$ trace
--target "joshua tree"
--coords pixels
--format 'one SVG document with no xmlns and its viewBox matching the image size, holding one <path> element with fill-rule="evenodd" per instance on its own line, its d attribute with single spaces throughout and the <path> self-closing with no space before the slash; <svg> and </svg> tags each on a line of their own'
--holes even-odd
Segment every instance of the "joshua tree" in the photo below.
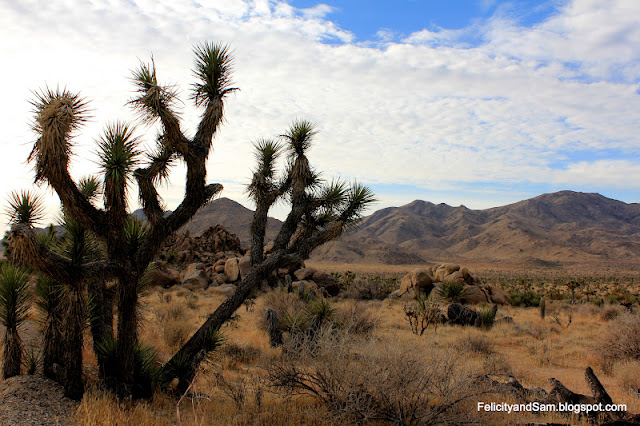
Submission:
<svg viewBox="0 0 640 426">
<path fill-rule="evenodd" d="M 9 264 L 4 264 L 0 277 L 0 323 L 6 327 L 3 343 L 4 360 L 3 365 L 3 378 L 9 378 L 20 374 L 20 369 L 22 357 L 22 343 L 18 332 L 18 328 L 28 317 L 29 302 L 28 281 L 29 275 L 24 271 Z"/>
<path fill-rule="evenodd" d="M 314 125 L 307 121 L 295 121 L 283 136 L 284 146 L 272 141 L 261 141 L 255 144 L 258 165 L 248 190 L 256 205 L 252 226 L 251 269 L 238 286 L 234 294 L 219 306 L 199 329 L 161 370 L 165 379 L 179 378 L 178 390 L 186 391 L 201 361 L 206 358 L 208 351 L 208 336 L 224 324 L 260 284 L 270 276 L 273 271 L 279 268 L 297 264 L 308 258 L 313 249 L 340 236 L 347 228 L 359 220 L 364 209 L 376 199 L 368 188 L 356 183 L 350 186 L 338 180 L 324 185 L 318 172 L 311 167 L 306 154 L 316 133 Z M 267 214 L 270 206 L 283 196 L 292 208 L 278 233 L 269 256 L 264 255 L 264 240 Z M 276 159 L 286 149 L 288 164 L 282 177 L 277 180 Z"/>
<path fill-rule="evenodd" d="M 120 122 L 109 125 L 99 141 L 99 155 L 102 171 L 104 208 L 99 208 L 80 189 L 69 173 L 68 168 L 73 146 L 72 137 L 87 117 L 87 102 L 78 95 L 65 90 L 46 89 L 37 94 L 33 103 L 35 112 L 34 129 L 38 136 L 29 159 L 35 163 L 36 182 L 45 182 L 56 191 L 66 214 L 106 244 L 106 258 L 82 264 L 73 263 L 38 242 L 33 229 L 24 221 L 15 222 L 11 236 L 11 247 L 14 260 L 29 264 L 68 287 L 74 287 L 92 278 L 115 279 L 117 283 L 117 363 L 112 373 L 123 394 L 131 393 L 134 376 L 134 350 L 138 341 L 137 324 L 138 284 L 164 239 L 188 221 L 198 209 L 223 189 L 221 184 L 206 184 L 206 164 L 213 137 L 223 117 L 223 101 L 228 94 L 234 91 L 231 81 L 232 56 L 226 46 L 206 43 L 195 47 L 195 74 L 197 81 L 194 85 L 192 99 L 203 111 L 195 136 L 190 139 L 182 132 L 174 104 L 177 92 L 170 87 L 158 84 L 154 62 L 141 65 L 132 75 L 139 94 L 129 102 L 147 122 L 160 121 L 163 130 L 157 138 L 157 151 L 148 156 L 145 167 L 137 168 L 141 154 L 131 126 Z M 165 217 L 156 187 L 168 174 L 171 164 L 180 158 L 187 165 L 185 197 L 174 212 Z M 133 178 L 137 181 L 139 193 L 148 222 L 148 231 L 132 248 L 125 229 L 128 221 L 127 190 Z"/>
<path fill-rule="evenodd" d="M 106 376 L 122 396 L 136 393 L 135 355 L 138 339 L 138 291 L 145 272 L 165 239 L 183 225 L 206 203 L 222 190 L 221 184 L 206 184 L 206 163 L 214 136 L 223 118 L 225 98 L 235 90 L 231 79 L 232 55 L 225 45 L 205 43 L 195 47 L 194 85 L 191 99 L 203 112 L 194 136 L 190 139 L 183 133 L 175 103 L 177 92 L 174 88 L 158 84 L 154 62 L 142 64 L 132 75 L 138 93 L 130 103 L 146 123 L 159 122 L 161 130 L 156 139 L 158 148 L 142 163 L 139 142 L 130 124 L 114 123 L 108 126 L 97 144 L 101 170 L 103 209 L 74 181 L 68 171 L 74 134 L 87 118 L 87 102 L 78 95 L 65 90 L 44 89 L 34 99 L 36 141 L 29 159 L 35 163 L 36 182 L 45 182 L 54 189 L 60 198 L 65 216 L 100 240 L 106 248 L 104 258 L 76 262 L 39 242 L 30 221 L 14 220 L 11 233 L 11 260 L 28 264 L 67 288 L 79 290 L 97 278 L 103 283 L 113 279 L 116 283 L 117 335 L 115 362 L 110 359 Z M 252 268 L 235 292 L 209 319 L 162 370 L 163 378 L 180 377 L 180 389 L 186 389 L 204 355 L 219 345 L 217 330 L 249 296 L 257 286 L 277 268 L 301 262 L 316 247 L 338 236 L 359 217 L 362 211 L 373 199 L 369 189 L 357 184 L 350 187 L 341 181 L 322 186 L 318 175 L 309 164 L 306 154 L 315 131 L 311 123 L 299 120 L 283 137 L 284 145 L 273 142 L 257 143 L 259 164 L 249 191 L 257 206 L 252 227 Z M 157 189 L 159 184 L 168 177 L 171 165 L 179 160 L 186 164 L 186 184 L 184 199 L 171 214 L 165 215 Z M 270 205 L 284 197 L 291 203 L 291 211 L 279 233 L 269 257 L 264 257 L 264 239 L 266 218 Z M 135 178 L 147 222 L 144 227 L 129 220 L 127 197 L 129 186 Z M 289 162 L 283 177 L 276 180 L 276 158 L 286 150 Z M 103 313 L 104 322 L 111 315 Z M 105 294 L 102 287 L 97 294 Z"/>
</svg>

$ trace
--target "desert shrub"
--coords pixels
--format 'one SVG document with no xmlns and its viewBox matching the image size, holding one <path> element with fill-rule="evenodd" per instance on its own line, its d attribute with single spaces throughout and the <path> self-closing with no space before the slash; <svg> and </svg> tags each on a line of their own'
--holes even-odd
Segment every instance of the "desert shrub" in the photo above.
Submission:
<svg viewBox="0 0 640 426">
<path fill-rule="evenodd" d="M 464 289 L 464 282 L 454 282 L 451 281 L 447 282 L 443 282 L 440 286 L 438 290 L 438 295 L 445 300 L 453 302 L 457 302 L 459 301 Z"/>
<path fill-rule="evenodd" d="M 526 322 L 521 325 L 515 325 L 514 329 L 518 335 L 524 335 L 532 337 L 537 340 L 542 340 L 546 338 L 549 334 L 549 329 L 545 326 L 541 324 L 533 324 L 530 322 Z"/>
<path fill-rule="evenodd" d="M 264 303 L 265 309 L 270 309 L 274 310 L 278 318 L 281 322 L 281 327 L 283 318 L 289 315 L 294 315 L 304 312 L 306 305 L 296 294 L 286 292 L 284 289 L 277 289 L 270 292 L 264 297 Z M 263 322 L 262 326 L 266 331 L 267 327 L 267 323 Z"/>
<path fill-rule="evenodd" d="M 609 293 L 605 296 L 605 300 L 612 304 L 618 304 L 631 305 L 637 303 L 637 297 L 630 293 L 630 291 L 626 288 L 622 287 L 618 287 L 613 291 Z"/>
<path fill-rule="evenodd" d="M 600 319 L 603 321 L 611 321 L 615 319 L 619 316 L 621 312 L 619 308 L 614 306 L 609 306 L 605 308 L 604 308 L 600 314 Z"/>
<path fill-rule="evenodd" d="M 602 357 L 614 360 L 640 360 L 640 318 L 636 315 L 627 313 L 610 322 L 609 329 L 605 334 L 602 340 L 596 347 L 596 352 Z"/>
<path fill-rule="evenodd" d="M 454 345 L 455 348 L 462 352 L 482 354 L 483 355 L 490 355 L 494 353 L 494 343 L 485 336 L 469 334 L 464 337 L 456 341 Z"/>
<path fill-rule="evenodd" d="M 275 391 L 288 395 L 308 395 L 321 402 L 334 417 L 333 421 L 345 423 L 385 422 L 402 425 L 426 425 L 447 423 L 454 424 L 461 422 L 463 415 L 456 411 L 456 405 L 480 394 L 480 390 L 473 385 L 471 375 L 466 372 L 454 353 L 440 353 L 433 349 L 427 353 L 396 345 L 387 345 L 383 348 L 374 342 L 336 334 L 326 335 L 317 341 L 316 351 L 311 358 L 304 360 L 292 360 L 286 357 L 268 367 L 269 384 Z"/>
<path fill-rule="evenodd" d="M 248 385 L 246 380 L 240 376 L 233 379 L 227 379 L 221 372 L 215 372 L 215 378 L 217 387 L 228 397 L 233 401 L 238 410 L 242 409 L 246 401 L 248 390 Z"/>
<path fill-rule="evenodd" d="M 627 361 L 615 364 L 615 375 L 622 388 L 626 391 L 638 396 L 640 393 L 640 361 Z"/>
<path fill-rule="evenodd" d="M 342 288 L 349 288 L 353 283 L 356 277 L 355 273 L 351 271 L 346 271 L 344 274 L 339 272 L 332 272 L 331 274 L 338 282 Z"/>
<path fill-rule="evenodd" d="M 190 336 L 191 331 L 191 327 L 189 323 L 182 319 L 167 319 L 161 322 L 163 338 L 168 347 L 175 349 L 180 348 L 187 340 Z"/>
<path fill-rule="evenodd" d="M 220 352 L 223 355 L 229 358 L 235 364 L 241 363 L 244 364 L 248 364 L 256 361 L 261 355 L 261 351 L 257 348 L 247 344 L 240 344 L 233 342 L 228 342 L 221 347 Z"/>
<path fill-rule="evenodd" d="M 440 309 L 438 301 L 421 297 L 410 303 L 404 303 L 403 308 L 406 318 L 409 322 L 412 333 L 422 335 L 429 325 L 434 325 L 434 333 L 437 329 L 437 325 L 443 320 L 444 316 Z"/>
<path fill-rule="evenodd" d="M 529 352 L 534 358 L 538 366 L 547 366 L 551 365 L 554 361 L 554 356 L 555 352 L 551 344 L 548 340 L 542 340 L 538 341 L 533 341 L 528 343 L 527 346 Z"/>
<path fill-rule="evenodd" d="M 156 316 L 160 322 L 180 320 L 184 317 L 185 310 L 183 305 L 175 303 L 167 306 L 162 306 L 156 309 Z M 166 294 L 163 298 L 171 300 L 170 294 Z"/>
<path fill-rule="evenodd" d="M 194 294 L 191 294 L 190 297 L 186 298 L 187 302 L 186 303 L 186 307 L 192 310 L 194 310 L 198 309 L 198 296 Z"/>
<path fill-rule="evenodd" d="M 513 375 L 513 371 L 511 366 L 505 357 L 496 353 L 492 353 L 483 357 L 483 361 L 482 366 L 483 370 L 486 374 L 495 375 L 501 375 L 505 376 L 509 375 Z"/>
<path fill-rule="evenodd" d="M 367 336 L 371 334 L 374 329 L 378 326 L 380 322 L 379 318 L 375 317 L 363 302 L 349 300 L 346 305 L 337 308 L 336 319 L 336 326 L 346 332 L 358 335 Z"/>
<path fill-rule="evenodd" d="M 513 290 L 509 292 L 511 300 L 511 305 L 519 307 L 538 307 L 540 303 L 541 295 L 532 291 L 525 291 L 523 292 Z"/>
<path fill-rule="evenodd" d="M 385 300 L 392 292 L 396 290 L 398 286 L 397 281 L 397 277 L 393 276 L 389 277 L 380 275 L 370 275 L 366 276 L 359 276 L 353 279 L 350 285 L 347 286 L 343 296 L 358 300 Z"/>
</svg>

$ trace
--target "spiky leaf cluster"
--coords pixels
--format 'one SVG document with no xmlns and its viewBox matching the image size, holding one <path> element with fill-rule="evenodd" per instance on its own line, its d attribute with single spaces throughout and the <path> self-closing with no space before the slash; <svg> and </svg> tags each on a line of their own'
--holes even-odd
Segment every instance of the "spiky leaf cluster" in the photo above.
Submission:
<svg viewBox="0 0 640 426">
<path fill-rule="evenodd" d="M 112 183 L 115 185 L 123 185 L 130 178 L 131 174 L 138 163 L 138 157 L 140 153 L 138 149 L 138 139 L 133 134 L 133 128 L 123 122 L 118 122 L 107 126 L 103 135 L 98 141 L 98 153 L 101 167 L 104 174 L 105 183 Z"/>
<path fill-rule="evenodd" d="M 276 180 L 277 170 L 277 161 L 283 152 L 283 146 L 276 141 L 269 139 L 261 139 L 254 143 L 254 154 L 257 162 L 257 166 L 253 173 L 253 177 L 251 182 L 248 187 L 249 196 L 255 201 L 269 193 L 276 192 L 280 183 Z"/>
<path fill-rule="evenodd" d="M 141 62 L 138 68 L 133 71 L 132 80 L 139 95 L 129 102 L 137 111 L 143 121 L 150 123 L 154 121 L 164 113 L 170 111 L 175 114 L 173 110 L 177 97 L 178 93 L 176 89 L 170 86 L 163 86 L 158 84 L 155 63 L 152 57 L 151 63 L 147 64 Z"/>
<path fill-rule="evenodd" d="M 193 91 L 192 98 L 197 106 L 206 106 L 212 102 L 216 102 L 237 89 L 232 87 L 233 83 L 231 76 L 233 69 L 233 56 L 228 46 L 222 44 L 206 42 L 195 47 L 194 52 L 196 58 L 193 72 L 198 82 L 193 85 Z"/>
<path fill-rule="evenodd" d="M 29 161 L 36 161 L 36 182 L 45 179 L 45 167 L 67 167 L 71 153 L 73 132 L 88 119 L 87 101 L 78 94 L 72 93 L 66 89 L 59 89 L 54 90 L 47 87 L 41 91 L 34 93 L 35 97 L 31 102 L 34 108 L 35 119 L 32 126 L 34 130 L 39 136 L 29 157 Z"/>
<path fill-rule="evenodd" d="M 318 132 L 314 123 L 307 120 L 295 120 L 289 129 L 285 134 L 281 135 L 287 143 L 287 149 L 293 154 L 300 156 L 305 154 L 311 146 L 314 137 Z"/>
<path fill-rule="evenodd" d="M 148 226 L 144 222 L 137 218 L 133 216 L 129 216 L 124 228 L 125 238 L 128 248 L 131 253 L 135 253 L 142 244 L 148 232 Z"/>
<path fill-rule="evenodd" d="M 30 297 L 28 285 L 29 276 L 27 272 L 10 264 L 7 263 L 3 265 L 0 275 L 0 323 L 8 329 L 14 329 L 28 318 Z"/>
<path fill-rule="evenodd" d="M 30 226 L 34 225 L 42 219 L 44 214 L 44 208 L 42 200 L 42 197 L 31 192 L 22 190 L 21 192 L 12 192 L 8 200 L 9 204 L 7 210 L 11 224 L 25 224 Z"/>
</svg>

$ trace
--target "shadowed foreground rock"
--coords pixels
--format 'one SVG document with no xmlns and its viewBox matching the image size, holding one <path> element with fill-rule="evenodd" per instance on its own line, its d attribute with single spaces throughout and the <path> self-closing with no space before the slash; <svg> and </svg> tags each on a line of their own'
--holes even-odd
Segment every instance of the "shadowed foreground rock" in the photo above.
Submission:
<svg viewBox="0 0 640 426">
<path fill-rule="evenodd" d="M 480 319 L 479 314 L 475 311 L 469 308 L 464 306 L 457 303 L 452 303 L 448 308 L 447 312 L 447 316 L 451 324 L 455 324 L 465 326 L 478 326 Z"/>
</svg>

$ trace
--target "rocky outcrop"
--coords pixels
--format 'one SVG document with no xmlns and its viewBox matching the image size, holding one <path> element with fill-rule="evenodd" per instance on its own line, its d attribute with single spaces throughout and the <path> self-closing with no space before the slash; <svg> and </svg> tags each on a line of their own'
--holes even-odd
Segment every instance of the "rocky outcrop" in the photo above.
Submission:
<svg viewBox="0 0 640 426">
<path fill-rule="evenodd" d="M 434 278 L 433 278 L 431 269 L 415 269 L 415 270 L 405 275 L 402 279 L 398 296 L 407 296 L 413 298 L 423 295 L 428 296 L 433 288 Z"/>
<path fill-rule="evenodd" d="M 158 255 L 159 259 L 172 263 L 185 264 L 199 262 L 208 265 L 214 264 L 218 260 L 223 258 L 240 257 L 246 252 L 242 248 L 239 240 L 236 235 L 229 232 L 220 224 L 210 228 L 201 235 L 193 238 L 188 231 L 181 233 L 177 233 L 169 237 L 163 244 Z"/>
<path fill-rule="evenodd" d="M 459 284 L 463 285 L 463 289 L 459 299 L 463 303 L 467 303 L 471 304 L 482 303 L 496 304 L 503 305 L 510 304 L 510 299 L 508 293 L 502 289 L 491 285 L 485 285 L 477 278 L 472 275 L 468 269 L 459 265 L 450 263 L 445 263 L 425 268 L 416 269 L 405 275 L 401 280 L 400 289 L 392 293 L 391 297 L 416 298 L 422 296 L 428 296 L 433 292 L 438 290 L 444 283 L 451 284 Z"/>
<path fill-rule="evenodd" d="M 251 268 L 251 258 L 247 250 L 243 249 L 238 238 L 220 225 L 216 225 L 197 237 L 191 237 L 189 231 L 171 236 L 162 246 L 151 277 L 152 284 L 167 287 L 178 283 L 190 289 L 206 289 L 211 286 L 220 288 L 220 293 L 229 293 L 232 289 L 227 284 L 236 283 L 248 275 Z M 301 263 L 285 268 L 279 268 L 265 283 L 265 288 L 286 285 L 292 282 L 303 283 L 303 287 L 319 295 L 335 296 L 339 294 L 341 287 L 337 280 L 331 275 L 312 268 L 307 268 Z M 265 247 L 265 255 L 269 257 L 271 243 Z"/>
<path fill-rule="evenodd" d="M 209 279 L 204 271 L 205 265 L 201 263 L 194 263 L 189 265 L 188 265 L 182 275 L 181 284 L 186 288 L 192 290 L 201 289 L 205 289 L 209 287 Z"/>
</svg>

